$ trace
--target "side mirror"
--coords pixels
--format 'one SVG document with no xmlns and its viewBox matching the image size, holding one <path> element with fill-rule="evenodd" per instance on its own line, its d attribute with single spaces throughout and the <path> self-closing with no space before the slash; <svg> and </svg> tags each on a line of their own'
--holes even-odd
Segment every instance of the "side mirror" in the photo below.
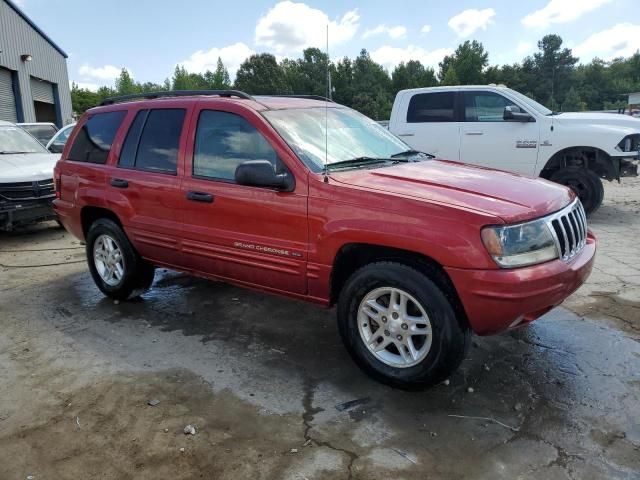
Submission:
<svg viewBox="0 0 640 480">
<path fill-rule="evenodd" d="M 62 153 L 62 152 L 64 149 L 65 145 L 64 143 L 60 143 L 54 142 L 48 148 L 51 153 Z"/>
<path fill-rule="evenodd" d="M 288 172 L 276 174 L 272 163 L 267 160 L 248 160 L 237 166 L 235 173 L 235 182 L 242 185 L 272 188 L 279 190 L 288 192 L 293 191 L 295 184 L 293 176 Z"/>
<path fill-rule="evenodd" d="M 505 121 L 527 122 L 531 122 L 535 121 L 533 117 L 529 114 L 525 112 L 521 112 L 519 107 L 512 106 L 508 106 L 504 108 L 503 117 Z"/>
</svg>

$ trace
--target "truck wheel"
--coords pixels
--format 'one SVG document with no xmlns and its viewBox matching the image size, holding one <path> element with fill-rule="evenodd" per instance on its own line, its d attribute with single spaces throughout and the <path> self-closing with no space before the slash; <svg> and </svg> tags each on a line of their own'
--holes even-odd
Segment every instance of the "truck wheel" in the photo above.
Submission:
<svg viewBox="0 0 640 480">
<path fill-rule="evenodd" d="M 379 262 L 362 267 L 350 277 L 340 295 L 338 306 L 338 327 L 344 343 L 351 356 L 361 369 L 376 380 L 394 387 L 413 390 L 426 388 L 445 380 L 459 365 L 465 355 L 469 339 L 469 329 L 457 320 L 454 309 L 443 291 L 427 276 L 407 266 L 391 262 Z"/>
<path fill-rule="evenodd" d="M 604 197 L 604 188 L 601 180 L 595 172 L 581 167 L 568 167 L 557 171 L 552 175 L 550 179 L 555 182 L 571 188 L 579 198 L 584 208 L 587 215 L 594 213 L 601 205 Z"/>
<path fill-rule="evenodd" d="M 107 219 L 99 219 L 92 224 L 87 235 L 86 244 L 86 251 L 89 268 L 94 281 L 100 290 L 107 296 L 119 300 L 124 300 L 138 296 L 148 290 L 152 284 L 155 271 L 154 267 L 140 257 L 129 241 L 121 227 L 111 220 Z"/>
</svg>

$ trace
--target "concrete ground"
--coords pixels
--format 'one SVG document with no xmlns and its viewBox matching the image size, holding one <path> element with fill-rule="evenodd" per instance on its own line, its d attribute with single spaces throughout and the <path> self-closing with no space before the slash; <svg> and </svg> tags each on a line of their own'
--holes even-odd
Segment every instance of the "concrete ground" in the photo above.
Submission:
<svg viewBox="0 0 640 480">
<path fill-rule="evenodd" d="M 606 185 L 606 202 L 590 222 L 600 241 L 596 268 L 588 284 L 557 309 L 525 329 L 493 337 L 475 338 L 467 358 L 449 383 L 418 394 L 397 391 L 369 380 L 354 366 L 339 340 L 334 311 L 160 270 L 153 288 L 141 300 L 117 304 L 101 296 L 88 274 L 82 247 L 71 237 L 50 223 L 0 238 L 0 479 L 157 479 L 161 478 L 270 479 L 638 479 L 640 462 L 640 179 Z M 197 427 L 195 436 L 182 433 L 187 423 Z M 360 402 L 342 409 L 336 407 L 353 399 Z"/>
</svg>

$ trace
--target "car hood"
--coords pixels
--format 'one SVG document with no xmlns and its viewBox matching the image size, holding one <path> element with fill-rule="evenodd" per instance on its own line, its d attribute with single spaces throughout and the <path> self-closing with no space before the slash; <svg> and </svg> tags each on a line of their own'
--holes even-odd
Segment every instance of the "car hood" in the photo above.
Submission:
<svg viewBox="0 0 640 480">
<path fill-rule="evenodd" d="M 364 188 L 377 190 L 480 212 L 500 218 L 507 223 L 513 223 L 540 217 L 562 209 L 575 198 L 573 192 L 567 188 L 544 180 L 491 169 L 442 160 L 430 160 L 419 162 L 395 165 L 390 167 L 367 170 L 353 170 L 342 172 L 332 172 L 332 178 L 342 183 Z"/>
<path fill-rule="evenodd" d="M 26 154 L 0 154 L 0 183 L 29 182 L 50 179 L 53 177 L 53 170 L 56 163 L 60 156 L 59 154 L 39 153 L 28 153 Z"/>
<path fill-rule="evenodd" d="M 640 132 L 640 119 L 625 115 L 614 113 L 574 112 L 576 113 L 562 113 L 552 117 L 563 123 L 583 123 L 597 125 L 612 125 L 632 129 L 636 132 Z"/>
</svg>

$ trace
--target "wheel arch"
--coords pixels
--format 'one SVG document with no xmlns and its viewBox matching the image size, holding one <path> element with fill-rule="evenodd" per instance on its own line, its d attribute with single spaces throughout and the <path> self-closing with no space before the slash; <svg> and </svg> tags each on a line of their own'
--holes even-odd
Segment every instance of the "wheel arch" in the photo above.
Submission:
<svg viewBox="0 0 640 480">
<path fill-rule="evenodd" d="M 368 264 L 387 261 L 402 264 L 415 269 L 427 276 L 440 288 L 451 303 L 458 319 L 468 328 L 469 324 L 463 305 L 452 281 L 442 266 L 432 258 L 424 254 L 398 248 L 362 243 L 349 243 L 342 246 L 335 255 L 330 280 L 330 303 L 335 304 L 339 298 L 340 292 L 349 278 L 354 272 Z"/>
<path fill-rule="evenodd" d="M 82 229 L 85 239 L 92 224 L 97 220 L 103 218 L 109 219 L 115 222 L 119 227 L 123 227 L 122 223 L 117 215 L 112 211 L 103 207 L 89 206 L 84 206 L 81 211 L 81 219 Z"/>
<path fill-rule="evenodd" d="M 619 163 L 607 153 L 603 150 L 597 147 L 589 146 L 570 146 L 562 149 L 556 152 L 549 158 L 540 172 L 539 176 L 546 179 L 550 179 L 555 172 L 563 168 L 570 167 L 581 167 L 586 168 L 596 173 L 599 177 L 610 181 L 615 179 L 619 179 Z"/>
</svg>

